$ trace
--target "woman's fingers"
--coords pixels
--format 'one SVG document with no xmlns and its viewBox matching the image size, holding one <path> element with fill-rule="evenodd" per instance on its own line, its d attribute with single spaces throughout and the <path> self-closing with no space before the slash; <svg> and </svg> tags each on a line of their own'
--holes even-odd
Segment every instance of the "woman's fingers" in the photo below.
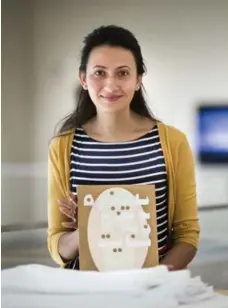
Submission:
<svg viewBox="0 0 228 308">
<path fill-rule="evenodd" d="M 60 205 L 69 209 L 71 209 L 76 210 L 77 206 L 77 204 L 70 196 L 69 199 L 62 199 L 58 200 L 58 201 Z"/>
<path fill-rule="evenodd" d="M 73 229 L 77 229 L 77 223 L 75 222 L 63 222 L 62 225 L 63 227 Z"/>
<path fill-rule="evenodd" d="M 67 207 L 65 208 L 71 209 L 71 205 L 69 201 L 64 199 L 60 199 L 59 201 L 58 199 L 58 203 L 63 207 Z"/>
<path fill-rule="evenodd" d="M 78 201 L 77 196 L 78 195 L 76 195 L 71 192 L 70 191 L 69 196 L 76 205 Z"/>
<path fill-rule="evenodd" d="M 60 205 L 60 212 L 73 221 L 67 222 L 62 222 L 62 226 L 66 228 L 75 229 L 77 229 L 77 196 L 73 195 L 75 194 L 70 193 L 68 198 L 66 199 L 62 199 L 58 200 L 58 201 Z"/>
<path fill-rule="evenodd" d="M 174 266 L 170 264 L 171 265 L 167 265 L 167 267 L 169 271 L 173 271 L 174 270 Z"/>
<path fill-rule="evenodd" d="M 71 219 L 75 222 L 76 220 L 76 214 L 75 210 L 67 208 L 63 206 L 61 206 L 60 209 L 61 212 L 65 215 Z"/>
</svg>

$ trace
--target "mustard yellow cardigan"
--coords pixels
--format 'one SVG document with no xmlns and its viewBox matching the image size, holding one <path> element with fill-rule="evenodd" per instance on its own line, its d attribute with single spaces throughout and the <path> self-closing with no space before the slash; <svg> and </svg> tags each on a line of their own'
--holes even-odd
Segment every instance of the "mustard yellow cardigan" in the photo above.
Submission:
<svg viewBox="0 0 228 308">
<path fill-rule="evenodd" d="M 197 205 L 196 194 L 195 171 L 193 156 L 185 134 L 173 127 L 157 122 L 162 149 L 164 154 L 168 178 L 168 219 L 169 231 L 171 235 L 173 244 L 182 242 L 191 244 L 197 249 L 199 238 L 199 227 Z M 50 144 L 48 159 L 48 248 L 51 256 L 56 263 L 64 268 L 65 264 L 59 254 L 58 249 L 58 243 L 60 236 L 69 230 L 61 226 L 62 222 L 68 219 L 60 212 L 59 208 L 58 199 L 67 198 L 70 191 L 70 182 L 69 178 L 70 166 L 70 156 L 71 146 L 74 134 L 74 129 L 65 134 L 54 138 Z"/>
</svg>

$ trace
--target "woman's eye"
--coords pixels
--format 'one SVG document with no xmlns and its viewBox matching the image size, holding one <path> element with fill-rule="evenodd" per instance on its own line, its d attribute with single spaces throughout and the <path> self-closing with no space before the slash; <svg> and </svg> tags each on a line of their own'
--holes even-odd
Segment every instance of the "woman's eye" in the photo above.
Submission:
<svg viewBox="0 0 228 308">
<path fill-rule="evenodd" d="M 105 72 L 101 70 L 99 70 L 95 72 L 95 75 L 98 76 L 104 76 L 105 74 Z"/>
<path fill-rule="evenodd" d="M 124 77 L 122 76 L 128 76 L 129 74 L 129 72 L 125 70 L 119 72 L 119 76 L 120 76 Z"/>
</svg>

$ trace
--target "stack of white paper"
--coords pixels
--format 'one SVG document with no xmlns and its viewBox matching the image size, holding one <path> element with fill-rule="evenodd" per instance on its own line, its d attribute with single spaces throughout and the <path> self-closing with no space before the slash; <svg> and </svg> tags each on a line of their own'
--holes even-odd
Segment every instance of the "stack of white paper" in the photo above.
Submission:
<svg viewBox="0 0 228 308">
<path fill-rule="evenodd" d="M 105 307 L 109 305 L 112 308 L 117 306 L 120 308 L 130 306 L 133 308 L 145 308 L 149 307 L 164 308 L 175 308 L 179 307 L 194 308 L 228 308 L 228 297 L 215 295 L 213 288 L 203 283 L 199 277 L 192 278 L 188 270 L 169 272 L 165 266 L 137 270 L 108 272 L 95 272 L 75 271 L 48 267 L 40 265 L 29 265 L 27 266 L 21 266 L 2 271 L 2 303 L 4 308 L 28 308 L 54 308 L 63 307 L 63 305 L 73 305 L 80 308 L 88 308 Z"/>
</svg>

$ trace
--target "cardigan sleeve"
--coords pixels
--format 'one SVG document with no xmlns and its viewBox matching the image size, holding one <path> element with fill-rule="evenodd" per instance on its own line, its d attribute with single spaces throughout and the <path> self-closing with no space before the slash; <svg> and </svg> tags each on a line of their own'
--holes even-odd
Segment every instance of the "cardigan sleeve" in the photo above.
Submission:
<svg viewBox="0 0 228 308">
<path fill-rule="evenodd" d="M 56 137 L 51 143 L 49 147 L 48 160 L 48 234 L 47 239 L 49 252 L 52 258 L 56 263 L 62 267 L 64 267 L 66 264 L 62 259 L 58 251 L 58 243 L 60 238 L 67 230 L 60 224 L 64 221 L 68 221 L 68 218 L 60 212 L 58 200 L 61 199 L 65 199 L 67 196 L 67 192 L 65 191 L 62 179 L 60 159 L 60 153 L 63 154 L 60 150 L 60 141 L 61 137 Z"/>
<path fill-rule="evenodd" d="M 198 219 L 198 212 L 196 192 L 195 171 L 195 166 L 193 157 L 191 149 L 186 137 L 182 132 L 181 136 L 181 140 L 179 144 L 178 150 L 176 153 L 177 157 L 176 158 L 175 186 L 176 190 L 175 195 L 176 196 L 175 201 L 174 213 L 172 230 L 172 235 L 174 244 L 182 242 L 188 243 L 192 245 L 197 249 L 198 245 L 200 229 Z"/>
</svg>

